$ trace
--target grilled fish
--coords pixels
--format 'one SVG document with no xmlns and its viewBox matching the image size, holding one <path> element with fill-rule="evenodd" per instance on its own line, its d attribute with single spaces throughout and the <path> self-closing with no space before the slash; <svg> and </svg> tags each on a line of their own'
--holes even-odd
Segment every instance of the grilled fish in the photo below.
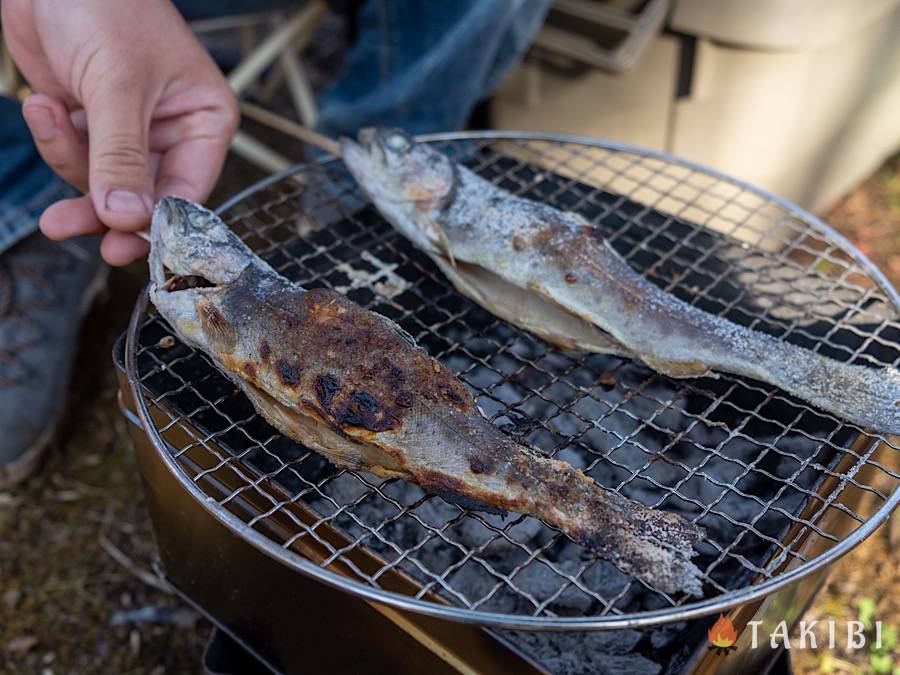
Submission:
<svg viewBox="0 0 900 675">
<path fill-rule="evenodd" d="M 534 447 L 504 434 L 483 417 L 466 387 L 438 361 L 430 357 L 395 323 L 328 289 L 306 290 L 289 282 L 251 252 L 214 213 L 183 199 L 167 198 L 158 203 L 152 219 L 150 265 L 152 301 L 183 342 L 208 354 L 217 367 L 243 390 L 260 414 L 282 433 L 321 453 L 335 464 L 387 478 L 402 478 L 449 500 L 467 502 L 536 516 L 632 575 L 665 592 L 702 593 L 698 568 L 689 560 L 704 531 L 679 515 L 649 508 L 599 487 L 593 480 L 569 464 L 546 457 Z"/>
<path fill-rule="evenodd" d="M 582 216 L 515 196 L 452 161 L 440 152 L 398 130 L 363 129 L 357 142 L 341 139 L 343 161 L 386 220 L 434 260 L 458 290 L 502 318 L 531 331 L 560 348 L 584 350 L 636 358 L 657 371 L 676 378 L 700 377 L 713 371 L 737 374 L 767 382 L 843 419 L 883 432 L 900 434 L 900 370 L 846 364 L 713 315 L 680 300 L 661 289 L 633 270 Z"/>
</svg>

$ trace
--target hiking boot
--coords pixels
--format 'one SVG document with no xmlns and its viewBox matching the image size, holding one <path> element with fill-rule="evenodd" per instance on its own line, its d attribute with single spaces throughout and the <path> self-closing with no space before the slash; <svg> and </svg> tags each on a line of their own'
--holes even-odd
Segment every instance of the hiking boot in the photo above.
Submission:
<svg viewBox="0 0 900 675">
<path fill-rule="evenodd" d="M 104 289 L 108 268 L 102 263 L 99 253 L 99 238 L 80 238 L 57 243 L 36 232 L 0 255 L 0 490 L 10 487 L 29 477 L 37 467 L 53 437 L 64 407 L 64 399 L 76 350 L 76 344 L 82 319 L 99 292 Z"/>
</svg>

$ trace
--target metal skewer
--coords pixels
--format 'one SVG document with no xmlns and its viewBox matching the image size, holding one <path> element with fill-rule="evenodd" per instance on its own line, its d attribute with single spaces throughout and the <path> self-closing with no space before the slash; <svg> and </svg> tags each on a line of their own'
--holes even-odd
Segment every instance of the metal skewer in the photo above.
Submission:
<svg viewBox="0 0 900 675">
<path fill-rule="evenodd" d="M 341 155 L 340 146 L 338 142 L 282 116 L 250 103 L 240 102 L 240 110 L 244 116 L 306 143 L 320 148 L 338 157 Z"/>
<path fill-rule="evenodd" d="M 308 144 L 315 146 L 338 157 L 341 155 L 340 146 L 338 142 L 290 120 L 253 104 L 241 102 L 240 107 L 242 115 Z M 148 230 L 141 230 L 133 233 L 149 243 L 150 237 Z"/>
</svg>

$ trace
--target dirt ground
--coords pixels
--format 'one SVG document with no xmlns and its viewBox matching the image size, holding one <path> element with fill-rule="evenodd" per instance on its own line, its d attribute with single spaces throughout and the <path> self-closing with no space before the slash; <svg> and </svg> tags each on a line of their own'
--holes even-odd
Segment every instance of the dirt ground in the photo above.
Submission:
<svg viewBox="0 0 900 675">
<path fill-rule="evenodd" d="M 130 309 L 146 277 L 143 264 L 114 272 L 111 285 L 116 292 L 86 320 L 70 395 L 67 419 L 55 448 L 39 474 L 18 490 L 0 493 L 0 673 L 196 673 L 210 626 L 153 581 L 154 543 L 124 422 L 116 403 L 117 385 L 109 354 L 114 340 L 126 325 Z M 900 570 L 887 528 L 883 528 L 835 567 L 830 580 L 806 618 L 857 619 L 862 611 L 900 629 Z M 900 286 L 900 160 L 898 156 L 834 209 L 825 219 L 859 245 L 896 284 Z M 892 656 L 855 652 L 793 650 L 794 665 L 797 673 L 900 673 Z M 253 180 L 243 172 L 240 181 L 222 192 Z"/>
</svg>

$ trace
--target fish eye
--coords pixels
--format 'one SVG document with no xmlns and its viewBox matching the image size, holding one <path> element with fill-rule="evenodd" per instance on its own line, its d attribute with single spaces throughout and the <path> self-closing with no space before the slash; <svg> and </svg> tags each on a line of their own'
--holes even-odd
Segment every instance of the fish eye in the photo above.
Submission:
<svg viewBox="0 0 900 675">
<path fill-rule="evenodd" d="M 394 133 L 387 136 L 385 140 L 385 145 L 391 150 L 400 154 L 403 154 L 407 152 L 411 149 L 412 145 L 410 141 L 404 134 Z"/>
</svg>

